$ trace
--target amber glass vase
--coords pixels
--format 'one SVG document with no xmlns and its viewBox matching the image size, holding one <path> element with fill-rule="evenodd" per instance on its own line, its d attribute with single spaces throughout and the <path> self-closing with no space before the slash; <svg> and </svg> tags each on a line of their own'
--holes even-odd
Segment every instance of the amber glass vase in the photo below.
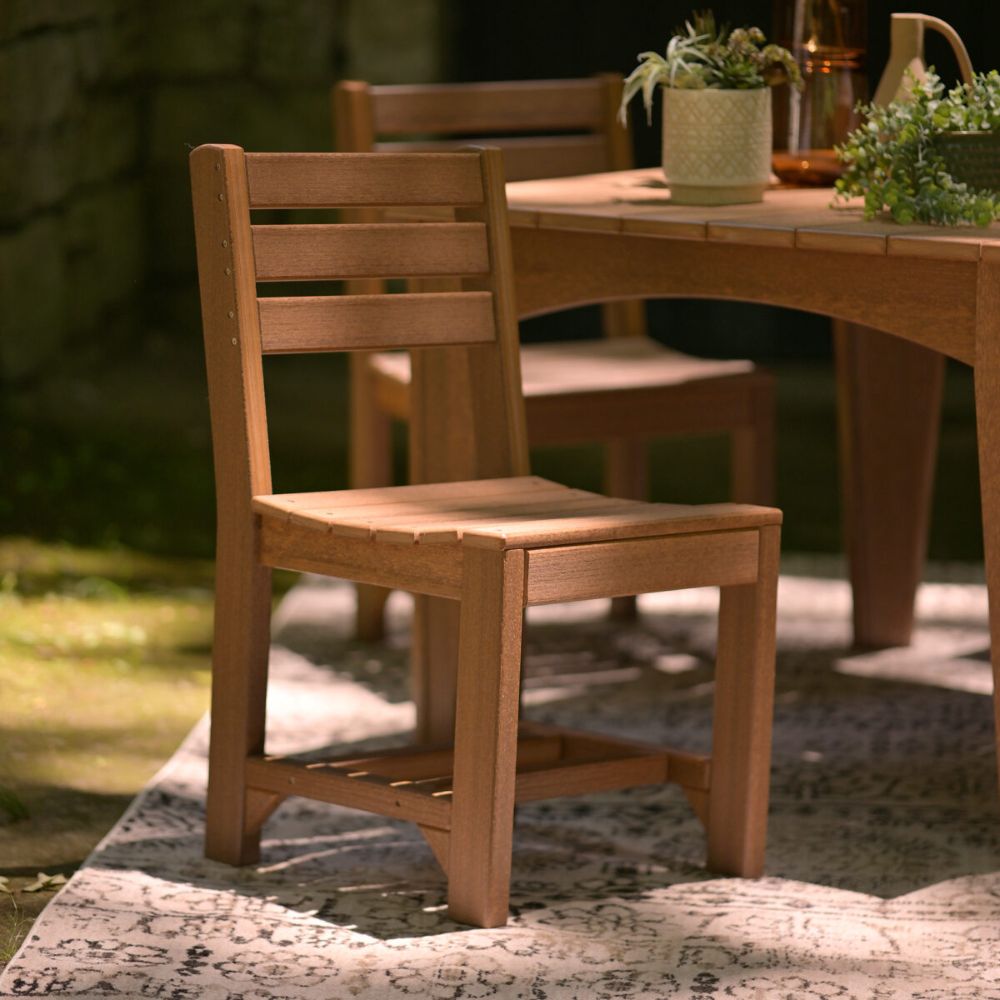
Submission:
<svg viewBox="0 0 1000 1000">
<path fill-rule="evenodd" d="M 804 84 L 802 91 L 787 86 L 775 87 L 773 108 L 774 140 L 773 169 L 781 180 L 789 184 L 823 186 L 832 184 L 841 171 L 833 150 L 859 122 L 854 108 L 857 102 L 868 98 L 865 64 L 867 33 L 865 0 L 775 0 L 773 38 L 792 52 L 801 67 Z"/>
</svg>

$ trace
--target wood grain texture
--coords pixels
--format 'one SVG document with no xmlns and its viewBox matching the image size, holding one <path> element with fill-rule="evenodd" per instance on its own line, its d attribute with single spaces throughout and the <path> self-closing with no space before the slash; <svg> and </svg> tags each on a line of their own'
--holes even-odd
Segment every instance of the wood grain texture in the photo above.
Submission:
<svg viewBox="0 0 1000 1000">
<path fill-rule="evenodd" d="M 360 81 L 339 81 L 331 90 L 331 104 L 333 131 L 336 149 L 340 152 L 372 152 L 374 148 L 375 136 L 369 83 Z"/>
<path fill-rule="evenodd" d="M 838 379 L 838 421 L 844 530 L 854 597 L 853 616 L 855 642 L 866 647 L 908 645 L 913 634 L 915 593 L 922 578 L 929 526 L 944 373 L 944 357 L 919 346 L 872 330 L 837 323 L 834 328 Z"/>
<path fill-rule="evenodd" d="M 426 840 L 443 872 L 447 875 L 450 846 L 450 831 L 438 829 L 433 827 L 417 825 L 419 830 Z"/>
<path fill-rule="evenodd" d="M 504 158 L 505 176 L 510 182 L 539 176 L 556 177 L 598 172 L 608 167 L 608 152 L 606 138 L 601 135 L 555 135 L 551 136 L 475 136 L 475 145 L 501 148 Z M 438 139 L 421 141 L 376 142 L 372 148 L 384 152 L 419 151 L 433 151 L 451 148 L 457 149 L 469 147 L 470 139 L 465 138 L 451 141 Z"/>
<path fill-rule="evenodd" d="M 410 656 L 411 692 L 417 709 L 415 731 L 417 740 L 433 742 L 454 740 L 461 608 L 457 600 L 441 599 L 449 595 L 438 594 L 426 596 L 417 594 L 415 598 Z M 454 597 L 461 597 L 460 585 Z M 436 551 L 450 551 L 439 547 Z"/>
<path fill-rule="evenodd" d="M 519 770 L 515 783 L 515 800 L 520 803 L 562 796 L 597 792 L 666 782 L 669 764 L 668 753 L 662 752 L 646 756 L 632 756 L 616 760 L 587 761 L 547 767 L 536 772 L 529 769 Z"/>
<path fill-rule="evenodd" d="M 358 488 L 387 486 L 393 483 L 392 441 L 390 416 L 384 407 L 377 404 L 379 389 L 375 375 L 368 363 L 368 353 L 355 352 L 349 356 L 349 407 L 348 482 Z M 357 638 L 363 641 L 379 641 L 385 636 L 385 607 L 391 590 L 357 583 L 355 629 Z M 363 288 L 358 293 L 371 292 L 379 289 Z"/>
<path fill-rule="evenodd" d="M 446 547 L 421 546 L 416 552 L 397 546 L 376 546 L 370 541 L 315 531 L 284 519 L 261 518 L 259 558 L 267 566 L 317 573 L 382 586 L 397 587 L 414 592 L 456 599 L 460 588 L 461 561 Z"/>
<path fill-rule="evenodd" d="M 265 354 L 357 350 L 384 350 L 387 346 L 402 348 L 451 344 L 456 345 L 492 342 L 494 335 L 492 295 L 487 292 L 374 295 L 273 297 L 259 299 L 262 348 Z"/>
<path fill-rule="evenodd" d="M 596 78 L 572 80 L 531 80 L 510 82 L 371 87 L 374 110 L 374 132 L 381 134 L 424 132 L 446 134 L 450 133 L 481 134 L 516 131 L 585 131 L 598 129 L 604 121 L 604 93 L 602 81 Z"/>
<path fill-rule="evenodd" d="M 774 687 L 775 621 L 780 535 L 777 525 L 760 528 L 759 569 L 756 583 L 721 588 L 713 722 L 712 766 L 708 813 L 708 866 L 712 871 L 744 877 L 757 877 L 763 873 L 766 840 Z"/>
<path fill-rule="evenodd" d="M 446 275 L 484 274 L 489 271 L 484 226 L 476 223 L 393 223 L 313 225 L 256 225 L 252 227 L 258 281 L 330 280 L 349 278 L 395 278 Z"/>
<path fill-rule="evenodd" d="M 288 795 L 300 795 L 316 800 L 333 803 L 415 823 L 447 829 L 450 823 L 451 803 L 445 798 L 437 798 L 411 788 L 394 785 L 387 778 L 377 775 L 349 775 L 334 769 L 315 768 L 303 763 L 275 758 L 252 757 L 247 763 L 247 780 L 252 788 Z"/>
<path fill-rule="evenodd" d="M 532 395 L 525 399 L 527 419 L 534 430 L 530 438 L 535 445 L 564 444 L 652 437 L 659 434 L 718 433 L 742 429 L 752 433 L 757 386 L 769 392 L 774 382 L 768 373 L 754 372 L 745 375 L 709 377 L 703 381 L 652 386 L 640 385 L 626 389 L 585 390 Z"/>
<path fill-rule="evenodd" d="M 468 152 L 442 152 L 429 158 L 420 154 L 405 154 L 401 157 L 386 157 L 375 154 L 361 154 L 345 159 L 342 153 L 246 153 L 246 167 L 251 209 L 346 207 L 355 206 L 378 207 L 398 206 L 479 205 L 483 198 L 477 154 Z"/>
<path fill-rule="evenodd" d="M 979 457 L 986 579 L 989 592 L 989 612 L 994 689 L 995 733 L 1000 734 L 1000 258 L 999 254 L 996 259 L 985 260 L 980 270 L 977 294 L 977 324 L 975 382 L 977 421 L 977 438 Z M 1000 757 L 1000 736 L 997 736 L 997 752 Z"/>
<path fill-rule="evenodd" d="M 371 524 L 375 540 L 381 543 L 400 545 L 434 545 L 459 543 L 466 532 L 484 526 L 488 527 L 498 522 L 514 526 L 539 519 L 559 519 L 570 516 L 578 517 L 605 513 L 612 510 L 628 510 L 631 502 L 616 503 L 594 494 L 567 491 L 567 498 L 554 501 L 545 499 L 500 505 L 487 504 L 451 513 L 431 512 L 424 515 L 402 515 L 397 519 Z"/>
<path fill-rule="evenodd" d="M 279 494 L 254 497 L 254 509 L 263 513 L 280 510 L 290 514 L 300 511 L 327 509 L 331 511 L 365 505 L 374 507 L 426 501 L 446 502 L 466 498 L 520 496 L 530 492 L 549 492 L 567 490 L 568 487 L 531 475 L 500 479 L 435 482 L 402 486 Z"/>
<path fill-rule="evenodd" d="M 575 305 L 625 298 L 688 297 L 750 301 L 815 312 L 892 333 L 968 363 L 973 363 L 976 266 L 962 260 L 936 260 L 774 247 L 763 253 L 759 247 L 731 243 L 658 238 L 632 233 L 604 233 L 515 227 L 512 232 L 517 278 L 517 298 L 523 315 L 535 315 Z"/>
<path fill-rule="evenodd" d="M 750 415 L 748 422 L 733 429 L 730 436 L 730 497 L 734 502 L 770 505 L 774 502 L 775 482 L 776 401 L 773 377 L 768 373 L 757 371 L 755 379 L 746 385 Z"/>
<path fill-rule="evenodd" d="M 254 497 L 253 510 L 265 517 L 270 543 L 273 533 L 298 531 L 300 539 L 313 535 L 373 543 L 390 549 L 418 545 L 424 549 L 456 545 L 463 541 L 482 548 L 536 548 L 547 545 L 688 534 L 711 531 L 720 533 L 780 521 L 780 511 L 748 505 L 670 505 L 611 498 L 528 477 L 453 484 L 454 496 L 447 492 L 447 485 L 395 487 L 366 491 L 364 499 L 352 500 L 351 491 Z"/>
<path fill-rule="evenodd" d="M 452 919 L 485 927 L 502 926 L 507 922 L 511 857 L 525 575 L 524 553 L 473 552 L 466 555 L 464 566 L 455 738 L 455 769 L 449 861 L 448 911 Z"/>
<path fill-rule="evenodd" d="M 865 221 L 859 203 L 835 203 L 831 189 L 786 188 L 767 191 L 763 202 L 743 205 L 706 207 L 673 205 L 659 170 L 651 168 L 556 180 L 525 181 L 512 186 L 509 193 L 512 209 L 518 213 L 514 223 L 547 228 L 586 227 L 589 219 L 602 228 L 618 231 L 672 238 L 829 250 L 853 254 L 918 256 L 938 260 L 976 260 L 1000 244 L 1000 223 L 981 230 L 927 226 L 902 226 L 882 220 Z"/>
<path fill-rule="evenodd" d="M 538 548 L 550 546 L 646 538 L 655 536 L 729 530 L 781 523 L 781 512 L 775 509 L 727 504 L 707 504 L 694 506 L 644 503 L 622 508 L 614 507 L 606 514 L 595 513 L 542 520 L 474 527 L 464 530 L 462 536 L 463 545 L 470 548 Z"/>
<path fill-rule="evenodd" d="M 538 397 L 585 395 L 590 406 L 601 393 L 600 406 L 603 410 L 629 403 L 632 397 L 625 391 L 662 389 L 674 391 L 683 400 L 671 409 L 678 411 L 691 400 L 689 395 L 709 383 L 714 387 L 721 378 L 727 381 L 714 390 L 721 404 L 725 404 L 725 393 L 735 394 L 744 384 L 759 390 L 770 386 L 772 380 L 747 360 L 707 359 L 692 356 L 667 348 L 648 338 L 615 334 L 606 339 L 533 343 L 521 346 L 522 389 L 528 406 Z M 369 363 L 380 373 L 407 384 L 411 378 L 409 358 L 403 352 L 374 355 Z M 643 417 L 658 421 L 653 427 L 666 423 L 659 414 L 634 414 L 628 424 L 616 423 L 616 426 L 640 427 Z M 692 414 L 687 422 L 695 427 L 700 415 Z M 642 303 L 622 302 L 607 306 L 634 306 Z M 672 395 L 664 391 L 663 401 L 669 404 Z M 679 420 L 679 413 L 671 413 L 669 420 Z M 743 412 L 730 406 L 730 412 L 737 415 Z M 736 406 L 748 406 L 741 398 Z M 539 432 L 531 426 L 532 437 Z M 739 383 L 732 379 L 740 375 Z"/>
<path fill-rule="evenodd" d="M 412 357 L 411 481 L 423 482 L 524 475 L 528 472 L 528 454 L 517 335 L 517 318 L 512 292 L 512 270 L 508 228 L 506 223 L 501 154 L 496 150 L 482 151 L 483 189 L 489 192 L 486 209 L 466 212 L 463 218 L 485 222 L 493 274 L 486 287 L 492 292 L 497 343 L 458 350 L 449 348 L 418 353 Z M 477 284 L 468 279 L 465 287 L 476 288 Z"/>
<path fill-rule="evenodd" d="M 201 146 L 191 154 L 190 162 L 216 483 L 217 523 L 215 613 L 212 655 L 212 726 L 206 825 L 206 855 L 231 864 L 253 863 L 259 855 L 259 825 L 248 813 L 245 778 L 246 755 L 263 751 L 271 586 L 270 570 L 258 563 L 259 533 L 249 505 L 254 492 L 270 492 L 270 470 L 246 178 L 242 150 L 232 146 Z"/>
<path fill-rule="evenodd" d="M 532 605 L 664 591 L 691 587 L 732 585 L 756 580 L 758 531 L 748 530 L 677 536 L 532 550 L 528 552 L 528 604 Z"/>
</svg>

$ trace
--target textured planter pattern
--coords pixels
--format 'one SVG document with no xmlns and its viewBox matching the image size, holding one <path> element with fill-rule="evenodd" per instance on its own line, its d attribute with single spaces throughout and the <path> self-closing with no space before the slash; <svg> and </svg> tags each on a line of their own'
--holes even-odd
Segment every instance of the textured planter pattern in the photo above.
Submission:
<svg viewBox="0 0 1000 1000">
<path fill-rule="evenodd" d="M 723 204 L 760 201 L 769 179 L 771 159 L 771 93 L 769 88 L 750 90 L 690 90 L 663 88 L 663 168 L 675 202 L 690 204 Z"/>
<path fill-rule="evenodd" d="M 937 136 L 932 142 L 944 160 L 948 171 L 954 180 L 965 183 L 975 190 L 985 190 L 1000 194 L 1000 133 L 988 132 L 951 132 Z"/>
</svg>

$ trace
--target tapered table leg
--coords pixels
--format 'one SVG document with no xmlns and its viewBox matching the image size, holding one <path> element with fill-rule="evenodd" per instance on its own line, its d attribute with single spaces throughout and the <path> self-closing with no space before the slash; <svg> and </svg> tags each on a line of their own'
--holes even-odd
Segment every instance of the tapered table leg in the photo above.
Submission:
<svg viewBox="0 0 1000 1000">
<path fill-rule="evenodd" d="M 986 576 L 989 596 L 989 613 L 994 685 L 994 707 L 996 732 L 1000 735 L 1000 261 L 981 264 L 978 277 L 975 376 L 975 393 Z M 1000 760 L 1000 736 L 997 751 Z"/>
<path fill-rule="evenodd" d="M 834 321 L 837 369 L 840 460 L 845 540 L 854 599 L 854 639 L 859 646 L 877 647 L 909 644 L 912 634 L 916 590 L 923 573 L 940 418 L 944 357 L 925 348 L 866 327 Z"/>
</svg>

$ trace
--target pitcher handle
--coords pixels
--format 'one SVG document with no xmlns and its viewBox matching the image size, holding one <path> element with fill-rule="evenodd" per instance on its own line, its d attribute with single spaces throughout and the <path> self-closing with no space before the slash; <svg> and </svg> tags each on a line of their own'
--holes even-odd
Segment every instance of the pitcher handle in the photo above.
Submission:
<svg viewBox="0 0 1000 1000">
<path fill-rule="evenodd" d="M 927 15 L 920 15 L 924 24 L 942 34 L 949 42 L 959 64 L 960 71 L 965 84 L 971 84 L 973 76 L 972 64 L 965 45 L 958 33 L 947 23 L 939 18 Z"/>
</svg>

